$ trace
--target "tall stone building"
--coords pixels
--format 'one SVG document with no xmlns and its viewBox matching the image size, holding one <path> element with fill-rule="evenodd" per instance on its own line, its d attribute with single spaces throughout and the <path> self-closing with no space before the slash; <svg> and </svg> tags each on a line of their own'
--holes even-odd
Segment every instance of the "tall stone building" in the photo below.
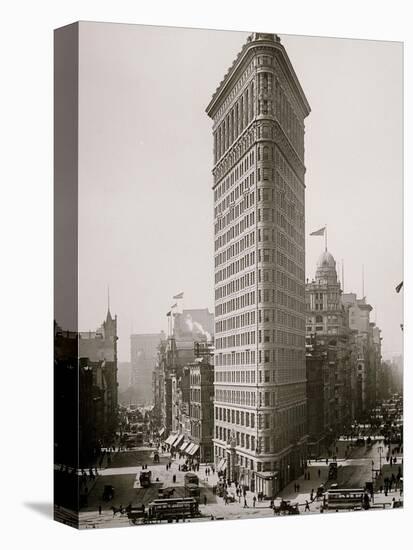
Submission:
<svg viewBox="0 0 413 550">
<path fill-rule="evenodd" d="M 271 497 L 300 473 L 306 456 L 306 400 L 304 250 L 305 197 L 304 174 L 304 120 L 310 112 L 310 108 L 287 54 L 277 35 L 255 33 L 250 36 L 220 84 L 207 108 L 207 113 L 213 120 L 214 163 L 213 174 L 215 259 L 215 407 L 214 459 L 218 469 L 225 470 L 227 479 L 239 481 Z"/>
<path fill-rule="evenodd" d="M 178 433 L 191 435 L 189 403 L 190 399 L 189 366 L 194 361 L 196 354 L 195 346 L 202 343 L 211 342 L 213 331 L 213 314 L 206 309 L 188 309 L 173 315 L 173 327 L 172 332 L 158 347 L 155 367 L 152 382 L 154 402 L 154 416 L 160 429 L 164 429 L 163 434 Z"/>
<path fill-rule="evenodd" d="M 316 344 L 316 354 L 324 356 L 323 375 L 323 392 L 324 414 L 323 422 L 324 442 L 328 446 L 329 440 L 341 433 L 345 426 L 349 426 L 352 415 L 351 408 L 351 344 L 350 331 L 348 325 L 348 314 L 342 303 L 342 292 L 340 283 L 337 278 L 336 263 L 331 253 L 325 250 L 318 259 L 315 278 L 306 284 L 306 308 L 307 312 L 306 327 L 307 339 Z M 309 360 L 311 353 L 307 359 L 307 379 L 309 376 L 308 369 L 316 364 L 314 360 Z M 314 434 L 309 434 L 311 439 Z"/>
<path fill-rule="evenodd" d="M 355 416 L 359 419 L 364 420 L 370 409 L 375 406 L 377 398 L 377 377 L 381 362 L 381 341 L 380 330 L 375 324 L 370 321 L 370 314 L 373 308 L 367 302 L 365 297 L 358 299 L 355 293 L 347 293 L 342 295 L 342 301 L 348 312 L 349 320 L 349 326 L 355 340 L 354 367 L 354 408 Z"/>
</svg>

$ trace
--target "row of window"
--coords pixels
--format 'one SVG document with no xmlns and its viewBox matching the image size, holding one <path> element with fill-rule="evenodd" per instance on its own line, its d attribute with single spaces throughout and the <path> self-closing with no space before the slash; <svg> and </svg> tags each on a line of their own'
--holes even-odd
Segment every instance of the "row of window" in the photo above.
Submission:
<svg viewBox="0 0 413 550">
<path fill-rule="evenodd" d="M 254 84 L 252 81 L 237 101 L 225 118 L 214 132 L 214 157 L 215 163 L 221 158 L 232 144 L 239 136 L 255 115 L 254 108 Z"/>
<path fill-rule="evenodd" d="M 247 292 L 235 298 L 233 298 L 221 304 L 216 305 L 215 310 L 215 316 L 217 317 L 249 306 L 255 304 L 255 291 Z"/>
<path fill-rule="evenodd" d="M 240 217 L 235 215 L 235 209 L 230 209 L 224 216 L 219 216 L 215 224 L 215 234 L 222 230 Z M 243 223 L 244 224 L 240 224 L 240 228 L 241 232 L 255 223 L 255 213 L 254 211 L 244 216 Z"/>
<path fill-rule="evenodd" d="M 215 289 L 215 299 L 217 300 L 228 296 L 239 291 L 254 285 L 255 283 L 255 269 L 230 282 L 226 284 Z"/>
<path fill-rule="evenodd" d="M 218 383 L 236 383 L 255 384 L 255 371 L 247 369 L 242 369 L 238 370 L 215 370 L 215 381 Z M 241 366 L 243 364 L 241 358 L 240 362 Z M 248 352 L 242 352 L 245 353 L 250 353 Z M 247 359 L 249 360 L 249 356 Z M 255 358 L 255 351 L 254 356 Z"/>
<path fill-rule="evenodd" d="M 284 268 L 289 274 L 293 275 L 300 281 L 304 281 L 304 270 L 294 261 L 288 258 L 284 253 L 277 249 L 275 259 L 276 257 L 277 267 Z M 225 280 L 233 275 L 232 263 L 230 266 L 227 266 L 219 270 L 215 274 L 215 284 Z M 262 279 L 263 279 L 265 283 L 265 270 L 262 271 L 263 275 Z M 258 274 L 260 283 L 261 270 L 259 270 Z"/>
<path fill-rule="evenodd" d="M 239 315 L 233 316 L 215 323 L 215 333 L 225 332 L 231 330 L 241 328 L 245 326 L 255 325 L 255 310 L 251 310 L 253 311 L 243 313 Z"/>
<path fill-rule="evenodd" d="M 272 364 L 279 370 L 283 368 L 291 371 L 295 366 L 305 365 L 305 351 L 301 348 L 297 349 L 281 347 L 272 350 L 272 353 L 264 363 L 269 364 L 272 359 Z M 215 367 L 230 366 L 234 366 L 255 365 L 256 354 L 255 350 L 247 350 L 243 351 L 230 353 L 217 353 L 214 358 Z M 239 380 L 237 374 L 231 375 L 221 374 L 217 378 L 217 373 L 230 372 L 236 373 L 238 371 L 221 371 L 215 370 L 215 380 L 221 382 L 236 382 L 255 383 L 255 371 L 246 371 L 240 370 Z"/>
<path fill-rule="evenodd" d="M 256 335 L 255 331 L 248 331 L 215 339 L 215 349 L 217 350 L 236 347 L 248 345 L 255 345 Z"/>
<path fill-rule="evenodd" d="M 259 114 L 275 116 L 279 120 L 284 131 L 287 135 L 298 153 L 302 156 L 304 152 L 304 127 L 299 121 L 294 109 L 285 94 L 277 78 L 271 73 L 261 72 L 258 79 L 259 85 L 259 99 L 258 106 Z"/>
<path fill-rule="evenodd" d="M 256 357 L 255 350 L 246 350 L 246 351 L 231 353 L 216 353 L 214 357 L 214 363 L 216 367 L 234 365 L 242 366 L 245 365 L 255 365 L 255 361 Z M 255 374 L 250 374 L 253 378 L 255 383 Z"/>
<path fill-rule="evenodd" d="M 241 253 L 246 249 L 254 245 L 255 243 L 255 231 L 248 232 L 250 233 L 245 234 L 237 241 L 230 245 L 224 250 L 219 254 L 223 254 L 223 261 L 228 261 Z M 216 241 L 216 251 L 222 246 L 219 243 L 219 238 Z"/>
<path fill-rule="evenodd" d="M 216 388 L 215 391 L 215 402 L 220 403 L 224 403 L 236 405 L 241 405 L 255 407 L 256 405 L 256 393 L 251 391 L 231 390 Z"/>
<path fill-rule="evenodd" d="M 234 435 L 237 447 L 243 447 L 252 451 L 255 451 L 255 436 L 250 435 L 243 432 L 236 431 Z M 219 440 L 230 444 L 232 437 L 232 429 L 221 427 L 215 426 L 215 437 Z"/>
<path fill-rule="evenodd" d="M 227 408 L 219 407 L 215 407 L 215 419 L 221 421 L 231 423 L 235 425 L 248 427 L 255 428 L 255 413 L 236 410 Z"/>
<path fill-rule="evenodd" d="M 232 171 L 214 190 L 214 202 L 216 203 L 221 197 L 227 193 L 238 180 L 241 176 L 242 177 L 247 170 L 254 165 L 254 150 L 252 150 Z M 228 196 L 228 201 L 232 202 L 236 199 L 237 189 L 236 189 L 231 193 L 232 197 L 231 200 Z M 249 182 L 250 181 L 246 180 L 243 182 L 244 188 L 249 186 Z M 239 188 L 238 193 L 239 197 L 241 191 Z"/>
<path fill-rule="evenodd" d="M 236 203 L 239 198 L 243 199 L 245 195 L 249 190 L 249 188 L 254 186 L 254 172 L 252 172 L 247 178 L 241 181 L 239 185 L 235 187 L 235 189 L 226 195 L 223 200 L 216 205 L 214 211 L 214 218 L 216 218 L 220 215 L 224 213 L 228 208 Z M 251 204 L 254 204 L 254 197 L 251 198 Z M 251 191 L 251 195 L 253 195 L 255 191 Z"/>
</svg>

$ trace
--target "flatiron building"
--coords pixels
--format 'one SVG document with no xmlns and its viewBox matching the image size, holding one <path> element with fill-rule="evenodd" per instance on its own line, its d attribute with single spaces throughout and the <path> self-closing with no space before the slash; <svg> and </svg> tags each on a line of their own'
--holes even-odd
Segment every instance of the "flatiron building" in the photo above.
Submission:
<svg viewBox="0 0 413 550">
<path fill-rule="evenodd" d="M 206 111 L 213 121 L 214 164 L 213 169 L 214 219 L 215 303 L 214 458 L 216 468 L 224 472 L 229 481 L 236 480 L 253 490 L 271 497 L 301 472 L 306 459 L 305 272 L 305 248 L 304 121 L 310 112 L 310 107 L 286 52 L 277 35 L 254 33 L 247 40 L 211 99 Z"/>
</svg>

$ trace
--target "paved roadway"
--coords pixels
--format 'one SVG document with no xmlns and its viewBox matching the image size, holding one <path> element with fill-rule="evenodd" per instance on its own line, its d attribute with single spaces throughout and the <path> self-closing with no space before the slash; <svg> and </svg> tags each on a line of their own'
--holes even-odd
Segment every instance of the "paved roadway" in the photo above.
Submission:
<svg viewBox="0 0 413 550">
<path fill-rule="evenodd" d="M 119 514 L 113 515 L 112 506 L 118 508 L 121 504 L 124 508 L 130 503 L 134 506 L 146 505 L 158 496 L 158 487 L 175 486 L 175 496 L 184 496 L 184 472 L 178 470 L 178 461 L 173 461 L 170 469 L 165 469 L 169 458 L 165 456 L 161 457 L 161 464 L 154 464 L 152 457 L 153 451 L 147 449 L 118 453 L 112 461 L 111 467 L 101 471 L 89 493 L 87 508 L 83 508 L 80 517 L 80 528 L 121 526 L 130 524 L 127 517 Z M 366 481 L 372 481 L 372 460 L 375 468 L 379 468 L 380 456 L 379 447 L 382 447 L 382 465 L 386 464 L 386 469 L 391 467 L 386 461 L 387 450 L 381 442 L 376 442 L 371 446 L 347 448 L 348 442 L 339 442 L 337 455 L 339 467 L 337 483 L 344 488 L 364 487 Z M 205 466 L 201 467 L 198 473 L 201 483 L 200 513 L 207 519 L 216 518 L 234 519 L 252 517 L 274 517 L 273 512 L 269 507 L 269 501 L 258 503 L 253 507 L 252 493 L 247 493 L 248 508 L 243 508 L 243 501 L 225 505 L 223 499 L 212 494 L 212 487 L 217 481 L 216 474 L 207 479 L 205 475 Z M 308 469 L 310 480 L 304 480 L 303 476 L 286 487 L 276 500 L 276 504 L 283 498 L 300 504 L 300 513 L 304 512 L 306 500 L 310 501 L 311 488 L 315 490 L 321 482 L 328 488 L 328 466 L 324 460 L 311 463 Z M 152 473 L 153 485 L 148 489 L 141 488 L 136 476 L 142 471 L 141 464 L 147 464 Z M 107 502 L 101 501 L 104 485 L 113 485 L 115 492 L 114 500 Z M 399 498 L 399 493 L 393 492 L 386 497 L 382 495 L 375 496 L 375 502 L 390 504 L 393 497 Z M 320 513 L 321 502 L 312 502 L 309 513 Z M 400 456 L 397 465 L 392 467 L 396 474 L 401 463 Z M 301 486 L 298 492 L 293 489 L 296 482 Z M 102 514 L 98 515 L 99 504 L 102 508 Z M 176 475 L 176 483 L 172 481 L 172 475 Z M 207 504 L 204 506 L 204 494 L 207 498 Z M 344 458 L 347 450 L 348 459 Z M 235 492 L 234 486 L 230 491 Z"/>
</svg>

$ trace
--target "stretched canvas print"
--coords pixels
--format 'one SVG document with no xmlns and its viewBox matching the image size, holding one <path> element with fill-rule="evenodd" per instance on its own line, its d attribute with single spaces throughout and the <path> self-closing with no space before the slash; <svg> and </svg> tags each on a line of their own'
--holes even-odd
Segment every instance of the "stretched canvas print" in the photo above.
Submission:
<svg viewBox="0 0 413 550">
<path fill-rule="evenodd" d="M 54 329 L 55 441 L 55 520 L 83 529 L 218 520 L 305 515 L 353 512 L 363 514 L 403 507 L 403 415 L 402 54 L 402 43 L 284 35 L 271 32 L 241 32 L 82 22 L 55 30 L 55 316 Z"/>
</svg>

